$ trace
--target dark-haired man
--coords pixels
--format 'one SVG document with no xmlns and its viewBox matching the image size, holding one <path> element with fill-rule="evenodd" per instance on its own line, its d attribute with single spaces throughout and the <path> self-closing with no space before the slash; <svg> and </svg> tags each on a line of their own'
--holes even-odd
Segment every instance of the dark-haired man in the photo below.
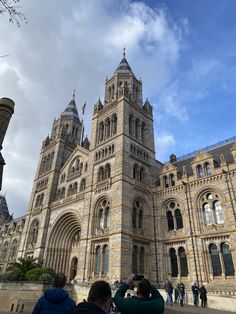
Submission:
<svg viewBox="0 0 236 314">
<path fill-rule="evenodd" d="M 79 314 L 108 314 L 110 310 L 112 303 L 112 295 L 110 286 L 107 282 L 100 280 L 102 281 L 97 281 L 93 283 L 90 289 L 88 296 L 87 302 L 83 302 L 78 304 L 75 312 Z"/>
<path fill-rule="evenodd" d="M 125 298 L 126 292 L 133 283 L 134 274 L 127 278 L 126 283 L 122 284 L 122 286 L 117 291 L 113 300 L 118 310 L 123 314 L 162 314 L 164 311 L 164 301 L 162 297 L 156 288 L 150 284 L 149 280 L 145 279 L 145 278 L 138 282 L 137 289 L 137 295 L 130 298 Z"/>
<path fill-rule="evenodd" d="M 54 281 L 53 288 L 49 289 L 45 291 L 43 296 L 38 300 L 32 313 L 33 314 L 47 314 L 49 313 L 54 314 L 59 313 L 68 314 L 73 313 L 74 310 L 76 305 L 74 301 L 69 296 L 69 295 L 63 288 L 66 284 L 66 276 L 62 273 L 60 273 L 55 275 Z"/>
</svg>

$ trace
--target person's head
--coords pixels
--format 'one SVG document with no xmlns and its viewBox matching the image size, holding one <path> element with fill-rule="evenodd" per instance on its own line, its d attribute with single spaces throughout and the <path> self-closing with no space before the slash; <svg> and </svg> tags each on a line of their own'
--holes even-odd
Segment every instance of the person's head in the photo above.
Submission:
<svg viewBox="0 0 236 314">
<path fill-rule="evenodd" d="M 53 286 L 56 288 L 63 288 L 66 284 L 66 279 L 67 281 L 65 274 L 61 273 L 59 273 L 55 275 Z"/>
<path fill-rule="evenodd" d="M 138 283 L 137 288 L 137 292 L 138 296 L 142 297 L 146 299 L 149 298 L 151 291 L 151 285 L 149 281 L 150 280 L 143 278 L 145 279 L 143 279 Z"/>
<path fill-rule="evenodd" d="M 100 280 L 102 281 L 97 281 L 93 283 L 90 289 L 88 296 L 88 302 L 94 303 L 100 307 L 107 313 L 109 312 L 112 301 L 112 299 L 111 301 L 112 295 L 110 286 L 107 282 Z"/>
</svg>

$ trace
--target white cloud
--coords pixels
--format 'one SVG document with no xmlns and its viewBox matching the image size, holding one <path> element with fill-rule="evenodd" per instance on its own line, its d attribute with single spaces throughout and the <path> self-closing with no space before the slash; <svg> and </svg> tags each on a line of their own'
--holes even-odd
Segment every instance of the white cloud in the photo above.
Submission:
<svg viewBox="0 0 236 314">
<path fill-rule="evenodd" d="M 0 38 L 0 48 L 1 54 L 10 54 L 0 65 L 0 97 L 10 97 L 15 101 L 16 105 L 15 109 L 4 144 L 4 157 L 7 163 L 4 172 L 4 184 L 3 189 L 8 191 L 7 197 L 10 208 L 14 209 L 17 215 L 22 215 L 25 211 L 29 198 L 40 150 L 42 140 L 46 137 L 50 130 L 54 118 L 62 112 L 70 100 L 75 86 L 77 90 L 76 99 L 79 113 L 85 100 L 87 101 L 87 110 L 85 118 L 86 134 L 90 135 L 90 130 L 93 105 L 99 96 L 103 99 L 105 77 L 112 75 L 122 56 L 122 50 L 124 43 L 127 48 L 127 58 L 138 78 L 141 74 L 144 85 L 144 97 L 149 97 L 155 99 L 162 89 L 169 84 L 172 79 L 173 70 L 179 58 L 183 43 L 182 37 L 187 28 L 187 23 L 185 19 L 175 22 L 170 17 L 167 10 L 161 7 L 153 9 L 141 2 L 119 1 L 99 1 L 71 0 L 69 6 L 67 1 L 59 0 L 22 2 L 29 23 L 20 29 L 0 18 Z M 159 149 L 165 150 L 167 146 L 171 144 L 171 137 L 163 137 L 162 141 L 159 140 Z M 174 113 L 174 94 L 168 102 Z M 174 114 L 180 117 L 180 112 Z"/>
<path fill-rule="evenodd" d="M 156 137 L 156 152 L 158 159 L 163 161 L 163 159 L 166 155 L 168 151 L 174 147 L 175 141 L 174 137 L 172 134 L 164 133 L 162 134 L 157 134 Z"/>
</svg>

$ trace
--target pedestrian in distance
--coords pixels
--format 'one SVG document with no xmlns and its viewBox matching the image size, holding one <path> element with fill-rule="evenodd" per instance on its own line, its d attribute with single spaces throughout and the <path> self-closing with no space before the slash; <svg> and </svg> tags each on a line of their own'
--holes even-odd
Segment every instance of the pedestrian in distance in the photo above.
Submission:
<svg viewBox="0 0 236 314">
<path fill-rule="evenodd" d="M 110 285 L 105 281 L 101 280 L 93 283 L 91 287 L 88 295 L 87 302 L 82 302 L 77 305 L 74 313 L 81 314 L 109 314 L 112 309 L 112 295 Z"/>
<path fill-rule="evenodd" d="M 125 295 L 130 286 L 134 285 L 135 275 L 130 275 L 127 279 L 125 283 L 123 283 L 116 293 L 113 299 L 118 311 L 122 314 L 164 314 L 164 301 L 158 290 L 153 286 L 151 284 L 148 279 L 144 278 L 136 282 L 137 288 L 137 296 L 133 296 L 129 298 L 125 298 Z"/>
<path fill-rule="evenodd" d="M 198 287 L 196 283 L 195 282 L 192 286 L 192 290 L 193 296 L 194 305 L 197 306 L 198 304 L 199 287 Z"/>
<path fill-rule="evenodd" d="M 54 288 L 48 289 L 44 292 L 44 294 L 37 302 L 32 313 L 33 314 L 49 314 L 47 313 L 54 314 L 59 313 L 65 314 L 69 314 L 74 312 L 76 306 L 75 301 L 70 298 L 68 292 L 66 292 L 63 288 L 66 284 L 66 277 L 63 273 L 59 273 L 55 275 L 53 287 Z"/>
<path fill-rule="evenodd" d="M 179 298 L 179 300 L 182 307 L 184 303 L 185 290 L 185 286 L 181 281 L 177 284 L 177 288 L 176 286 L 178 292 Z"/>
<path fill-rule="evenodd" d="M 199 290 L 200 294 L 201 303 L 201 307 L 206 307 L 207 301 L 207 291 L 204 285 L 202 285 Z"/>
<path fill-rule="evenodd" d="M 171 281 L 170 282 L 167 278 L 165 282 L 164 288 L 167 294 L 167 298 L 166 303 L 167 304 L 172 306 L 173 304 L 173 296 L 172 298 L 173 291 L 173 287 Z"/>
</svg>

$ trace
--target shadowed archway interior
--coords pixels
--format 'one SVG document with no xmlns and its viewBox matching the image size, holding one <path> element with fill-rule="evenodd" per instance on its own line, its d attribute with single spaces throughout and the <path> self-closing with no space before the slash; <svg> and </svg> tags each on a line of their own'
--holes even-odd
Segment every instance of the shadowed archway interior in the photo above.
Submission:
<svg viewBox="0 0 236 314">
<path fill-rule="evenodd" d="M 80 234 L 81 228 L 80 223 L 77 217 L 74 213 L 67 213 L 61 217 L 55 224 L 52 229 L 49 240 L 47 250 L 45 266 L 53 268 L 57 272 L 62 272 L 68 275 L 70 265 L 69 264 L 69 260 L 71 252 L 73 240 L 76 236 L 76 235 Z"/>
</svg>

